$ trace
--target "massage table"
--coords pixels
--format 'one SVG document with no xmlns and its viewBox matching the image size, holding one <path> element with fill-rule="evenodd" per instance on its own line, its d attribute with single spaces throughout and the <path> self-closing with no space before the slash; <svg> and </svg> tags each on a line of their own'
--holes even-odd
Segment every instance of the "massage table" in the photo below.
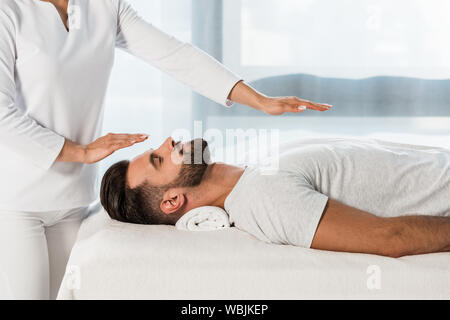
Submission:
<svg viewBox="0 0 450 320">
<path fill-rule="evenodd" d="M 235 228 L 209 232 L 196 232 L 180 231 L 171 226 L 151 226 L 127 224 L 111 220 L 102 209 L 88 217 L 83 224 L 68 264 L 68 268 L 58 295 L 59 299 L 264 299 L 450 299 L 450 253 L 439 253 L 402 257 L 397 259 L 365 254 L 330 252 L 283 245 L 267 244 Z"/>
</svg>

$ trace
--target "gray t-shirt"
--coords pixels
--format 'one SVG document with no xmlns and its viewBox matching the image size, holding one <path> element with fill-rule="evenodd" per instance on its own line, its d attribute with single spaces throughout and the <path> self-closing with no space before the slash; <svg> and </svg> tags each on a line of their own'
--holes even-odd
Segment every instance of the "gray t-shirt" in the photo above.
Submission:
<svg viewBox="0 0 450 320">
<path fill-rule="evenodd" d="M 432 147 L 417 146 L 372 140 L 348 139 L 338 138 L 334 139 L 311 139 L 307 141 L 299 141 L 280 154 L 279 169 L 276 173 L 267 176 L 259 167 L 248 166 L 225 202 L 225 209 L 236 227 L 247 232 L 264 241 L 277 244 L 287 244 L 305 247 L 310 247 L 319 222 L 327 202 L 331 198 L 352 207 L 383 217 L 419 214 L 423 215 L 450 216 L 450 150 Z"/>
</svg>

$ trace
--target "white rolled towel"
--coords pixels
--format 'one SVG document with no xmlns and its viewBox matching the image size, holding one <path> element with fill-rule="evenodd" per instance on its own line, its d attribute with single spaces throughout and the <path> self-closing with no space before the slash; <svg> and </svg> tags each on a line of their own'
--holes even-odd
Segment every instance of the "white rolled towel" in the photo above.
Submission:
<svg viewBox="0 0 450 320">
<path fill-rule="evenodd" d="M 222 209 L 218 207 L 210 206 L 204 206 L 193 209 L 182 216 L 177 222 L 175 226 L 178 230 L 193 231 L 213 231 L 231 227 L 230 226 L 229 217 L 227 213 Z"/>
</svg>

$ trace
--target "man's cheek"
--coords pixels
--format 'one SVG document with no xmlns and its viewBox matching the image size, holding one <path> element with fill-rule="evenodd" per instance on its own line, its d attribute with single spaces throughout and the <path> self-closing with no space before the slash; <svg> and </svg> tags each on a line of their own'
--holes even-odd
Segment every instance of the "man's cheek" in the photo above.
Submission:
<svg viewBox="0 0 450 320">
<path fill-rule="evenodd" d="M 181 167 L 184 161 L 184 157 L 177 152 L 173 152 L 172 154 L 171 152 L 171 164 L 174 166 Z"/>
</svg>

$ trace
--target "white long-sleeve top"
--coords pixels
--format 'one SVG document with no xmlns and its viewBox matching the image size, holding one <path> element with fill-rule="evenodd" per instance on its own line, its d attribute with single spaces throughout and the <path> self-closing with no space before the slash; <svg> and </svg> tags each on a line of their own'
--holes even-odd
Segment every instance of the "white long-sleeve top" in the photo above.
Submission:
<svg viewBox="0 0 450 320">
<path fill-rule="evenodd" d="M 205 53 L 188 43 L 182 42 L 158 29 L 138 16 L 131 6 L 123 0 L 69 0 L 69 33 L 65 28 L 57 11 L 51 3 L 35 0 L 0 0 L 0 210 L 41 211 L 68 209 L 88 205 L 98 197 L 98 179 L 97 166 L 74 163 L 55 162 L 67 138 L 79 144 L 87 144 L 93 141 L 100 135 L 102 122 L 103 104 L 108 81 L 114 60 L 115 47 L 123 49 L 167 73 L 199 93 L 223 105 L 229 105 L 227 98 L 234 85 L 242 79 Z"/>
</svg>

